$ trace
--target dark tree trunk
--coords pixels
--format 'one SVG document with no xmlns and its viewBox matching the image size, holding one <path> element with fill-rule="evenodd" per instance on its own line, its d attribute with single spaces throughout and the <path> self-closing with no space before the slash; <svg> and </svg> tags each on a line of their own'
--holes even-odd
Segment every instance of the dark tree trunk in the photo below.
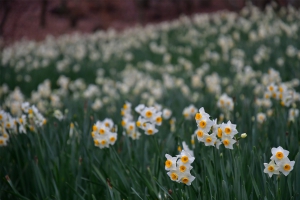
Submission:
<svg viewBox="0 0 300 200">
<path fill-rule="evenodd" d="M 61 8 L 66 9 L 67 9 L 67 0 L 61 0 Z"/>
<path fill-rule="evenodd" d="M 48 0 L 42 0 L 42 4 L 41 4 L 42 6 L 40 20 L 40 25 L 43 29 L 46 25 L 46 14 L 47 10 Z"/>
<path fill-rule="evenodd" d="M 146 19 L 146 9 L 147 11 L 150 7 L 150 0 L 135 0 L 135 3 L 138 9 L 139 19 L 140 23 L 143 24 L 145 23 Z"/>
<path fill-rule="evenodd" d="M 175 4 L 176 9 L 176 13 L 178 17 L 182 12 L 182 10 L 180 4 L 180 0 L 172 0 L 172 3 Z"/>
<path fill-rule="evenodd" d="M 3 35 L 4 27 L 9 13 L 11 9 L 11 7 L 9 3 L 9 0 L 4 0 L 2 1 L 4 12 L 4 13 L 0 23 L 0 36 Z"/>
<path fill-rule="evenodd" d="M 186 3 L 187 13 L 190 14 L 192 13 L 193 4 L 192 0 L 186 0 Z"/>
<path fill-rule="evenodd" d="M 209 0 L 199 0 L 200 3 L 199 4 L 200 7 L 207 7 L 211 6 L 211 1 Z"/>
</svg>

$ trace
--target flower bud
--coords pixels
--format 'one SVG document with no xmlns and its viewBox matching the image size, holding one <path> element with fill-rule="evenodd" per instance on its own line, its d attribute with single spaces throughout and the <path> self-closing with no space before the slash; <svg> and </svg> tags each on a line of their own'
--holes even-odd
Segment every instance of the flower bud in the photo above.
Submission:
<svg viewBox="0 0 300 200">
<path fill-rule="evenodd" d="M 246 135 L 248 134 L 244 133 L 242 135 L 241 133 L 241 138 L 246 138 L 248 136 Z"/>
</svg>

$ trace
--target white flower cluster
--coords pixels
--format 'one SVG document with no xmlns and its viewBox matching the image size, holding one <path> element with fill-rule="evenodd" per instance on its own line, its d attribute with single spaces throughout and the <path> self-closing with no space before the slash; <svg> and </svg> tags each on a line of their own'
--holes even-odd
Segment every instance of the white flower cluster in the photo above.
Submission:
<svg viewBox="0 0 300 200">
<path fill-rule="evenodd" d="M 137 127 L 142 128 L 140 129 L 144 130 L 146 135 L 153 135 L 159 131 L 156 129 L 156 125 L 159 126 L 162 124 L 162 112 L 160 111 L 160 107 L 162 106 L 154 107 L 148 107 L 143 104 L 139 104 L 135 109 L 136 112 L 140 114 L 140 115 L 136 123 Z"/>
<path fill-rule="evenodd" d="M 14 87 L 16 88 L 12 91 L 9 91 L 9 89 L 7 85 L 5 84 L 3 84 L 1 89 L 0 90 L 5 90 L 3 91 L 7 94 L 4 97 L 7 95 L 7 98 L 4 98 L 3 104 L 0 106 L 4 109 L 9 110 L 10 114 L 13 116 L 19 116 L 22 114 L 21 105 L 24 101 L 25 98 L 19 87 Z"/>
<path fill-rule="evenodd" d="M 205 84 L 207 88 L 207 90 L 209 93 L 219 95 L 221 92 L 221 86 L 220 81 L 221 83 L 221 77 L 217 74 L 219 73 L 214 72 L 213 74 L 209 75 L 206 76 L 204 80 L 205 80 Z M 210 52 L 207 54 L 212 55 L 217 55 L 219 54 Z M 211 56 L 206 56 L 209 57 Z"/>
<path fill-rule="evenodd" d="M 265 113 L 260 112 L 259 113 L 258 112 L 256 116 L 256 120 L 259 124 L 263 124 L 267 119 L 267 117 Z"/>
<path fill-rule="evenodd" d="M 190 149 L 185 141 L 183 141 L 182 144 L 183 150 L 189 154 L 193 157 L 194 157 L 194 153 L 193 150 Z M 182 151 L 181 149 L 180 151 Z"/>
<path fill-rule="evenodd" d="M 125 129 L 126 133 L 122 133 L 125 135 L 126 134 L 133 139 L 138 139 L 141 135 L 137 128 L 138 127 L 144 130 L 146 135 L 152 135 L 158 132 L 158 131 L 155 127 L 156 125 L 160 126 L 162 123 L 162 114 L 165 119 L 169 119 L 172 115 L 172 111 L 168 109 L 164 109 L 161 113 L 162 106 L 156 103 L 154 107 L 147 107 L 143 104 L 139 104 L 139 105 L 135 107 L 135 111 L 140 114 L 140 115 L 137 121 L 135 122 L 131 113 L 131 103 L 127 102 L 123 105 L 122 111 L 121 109 L 121 114 L 123 117 L 122 121 L 122 125 Z"/>
<path fill-rule="evenodd" d="M 287 83 L 280 83 L 278 84 L 272 83 L 267 86 L 267 89 L 264 94 L 264 98 L 269 99 L 269 98 L 273 98 L 277 100 L 280 100 L 281 105 L 289 107 L 292 103 L 294 103 L 298 101 L 300 101 L 300 94 L 298 93 L 293 89 L 289 89 L 289 88 Z"/>
<path fill-rule="evenodd" d="M 93 125 L 91 134 L 94 140 L 94 145 L 102 149 L 103 148 L 109 148 L 109 145 L 114 145 L 117 139 L 117 129 L 116 125 L 114 128 L 114 124 L 112 120 L 108 118 L 107 118 L 102 121 L 97 121 L 96 124 Z"/>
<path fill-rule="evenodd" d="M 168 154 L 167 154 L 164 156 L 168 159 L 165 161 L 165 168 L 168 172 L 167 173 L 171 180 L 179 183 L 183 183 L 187 185 L 191 185 L 191 183 L 195 178 L 195 177 L 191 175 L 190 171 L 193 167 L 191 165 L 195 159 L 191 154 L 184 150 L 182 150 L 180 154 L 175 157 L 173 157 Z"/>
<path fill-rule="evenodd" d="M 170 117 L 172 116 L 172 111 L 170 109 L 166 108 L 164 108 L 162 112 L 162 115 L 163 119 L 167 120 L 171 118 Z"/>
<path fill-rule="evenodd" d="M 238 132 L 235 124 L 232 124 L 229 120 L 227 123 L 217 124 L 217 119 L 213 120 L 214 121 L 210 120 L 210 114 L 206 113 L 203 107 L 202 106 L 197 114 L 196 112 L 195 118 L 198 128 L 195 132 L 194 134 L 198 139 L 198 141 L 205 143 L 205 146 L 215 146 L 219 150 L 219 146 L 223 143 L 225 147 L 229 149 L 233 149 L 233 145 L 237 141 L 233 139 L 234 137 Z M 208 133 L 211 131 L 211 134 Z"/>
<path fill-rule="evenodd" d="M 192 104 L 188 106 L 189 107 L 184 108 L 183 113 L 184 117 L 189 120 L 193 118 L 197 112 L 197 108 Z"/>
<path fill-rule="evenodd" d="M 30 106 L 31 105 L 27 102 L 21 104 L 21 106 L 22 112 L 19 117 L 12 117 L 10 113 L 3 111 L 5 110 L 0 110 L 0 146 L 6 146 L 9 139 L 9 134 L 7 133 L 24 133 L 26 134 L 28 129 L 31 131 L 36 131 L 37 127 L 42 127 L 47 121 L 34 105 Z"/>
<path fill-rule="evenodd" d="M 43 116 L 35 106 L 36 105 L 29 106 L 31 105 L 27 102 L 23 103 L 22 104 L 22 109 L 23 113 L 27 114 L 28 118 L 31 123 L 29 124 L 31 124 L 30 128 L 31 130 L 35 130 L 34 126 L 35 127 L 41 127 L 47 122 L 45 118 Z M 23 122 L 20 118 L 19 120 L 21 123 L 22 121 L 24 125 L 24 119 L 26 119 L 27 118 L 23 115 L 22 114 Z"/>
<path fill-rule="evenodd" d="M 217 105 L 223 112 L 228 113 L 229 111 L 233 111 L 234 106 L 233 99 L 230 97 L 225 93 L 221 95 L 218 101 Z"/>
<path fill-rule="evenodd" d="M 299 115 L 299 109 L 294 108 L 290 108 L 289 110 L 288 119 L 290 121 L 295 121 L 295 117 L 296 119 Z"/>
<path fill-rule="evenodd" d="M 135 140 L 139 138 L 141 134 L 139 133 L 137 129 L 136 124 L 131 113 L 131 103 L 127 102 L 123 105 L 122 111 L 121 109 L 121 114 L 123 117 L 121 124 L 125 129 L 126 135 L 123 131 L 123 134 L 128 136 Z"/>
<path fill-rule="evenodd" d="M 270 176 L 268 177 L 272 177 L 273 174 L 279 174 L 279 172 L 283 173 L 286 176 L 292 171 L 295 163 L 295 161 L 290 161 L 288 157 L 287 156 L 289 155 L 289 151 L 285 150 L 280 145 L 279 147 L 271 149 L 272 154 L 270 163 L 264 163 L 265 169 L 264 168 L 264 173 L 266 173 Z"/>
<path fill-rule="evenodd" d="M 258 113 L 256 117 L 258 124 L 262 124 L 274 115 L 273 102 L 277 102 L 281 104 L 281 106 L 288 107 L 292 106 L 288 112 L 288 122 L 295 121 L 299 114 L 299 110 L 296 109 L 296 105 L 300 100 L 300 93 L 295 90 L 300 84 L 299 79 L 293 79 L 289 81 L 282 82 L 279 72 L 272 68 L 270 68 L 267 73 L 266 73 L 261 76 L 261 80 L 262 84 L 256 84 L 254 91 L 254 95 L 261 95 L 263 98 L 255 98 L 255 105 L 261 110 L 263 110 L 263 112 Z"/>
<path fill-rule="evenodd" d="M 9 139 L 9 136 L 4 127 L 0 125 L 0 147 L 3 146 L 7 146 L 7 143 Z M 1 112 L 0 115 L 1 117 Z"/>
</svg>

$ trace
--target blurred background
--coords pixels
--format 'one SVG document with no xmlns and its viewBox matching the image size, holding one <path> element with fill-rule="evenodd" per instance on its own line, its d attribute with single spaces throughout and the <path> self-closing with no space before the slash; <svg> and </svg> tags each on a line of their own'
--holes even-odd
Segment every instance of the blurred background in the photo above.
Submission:
<svg viewBox="0 0 300 200">
<path fill-rule="evenodd" d="M 99 30 L 105 30 L 112 28 L 118 30 L 137 25 L 144 25 L 148 23 L 155 23 L 176 18 L 181 15 L 191 15 L 194 13 L 205 13 L 227 9 L 225 10 L 238 11 L 250 2 L 263 10 L 268 3 L 275 2 L 279 5 L 279 9 L 283 6 L 291 5 L 296 7 L 300 7 L 300 0 L 0 0 L 0 36 L 3 46 L 22 39 L 37 40 L 42 40 L 48 35 L 57 36 L 68 33 L 76 32 L 90 33 Z"/>
</svg>

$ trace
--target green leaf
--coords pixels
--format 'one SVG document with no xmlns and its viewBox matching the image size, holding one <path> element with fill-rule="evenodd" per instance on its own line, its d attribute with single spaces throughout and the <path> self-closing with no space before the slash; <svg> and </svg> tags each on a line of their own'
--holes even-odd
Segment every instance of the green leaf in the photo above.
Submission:
<svg viewBox="0 0 300 200">
<path fill-rule="evenodd" d="M 106 180 L 102 174 L 96 166 L 92 165 L 93 168 L 95 173 L 96 173 L 96 174 L 100 179 L 105 186 L 106 184 Z"/>
<path fill-rule="evenodd" d="M 172 199 L 174 198 L 169 194 L 169 193 L 165 187 L 164 187 L 158 182 L 156 178 L 154 178 L 154 179 L 156 183 L 165 193 L 166 194 Z"/>
<path fill-rule="evenodd" d="M 13 192 L 10 193 L 13 194 L 13 195 L 18 197 L 19 198 L 23 200 L 29 200 L 29 199 L 21 195 L 16 189 L 13 184 L 11 180 L 10 179 L 6 181 L 13 191 Z"/>
<path fill-rule="evenodd" d="M 260 193 L 257 185 L 253 175 L 250 175 L 252 183 L 253 186 L 256 194 L 257 198 L 260 198 Z M 250 172 L 250 168 L 249 166 L 249 170 Z"/>
<path fill-rule="evenodd" d="M 77 192 L 78 191 L 74 189 L 70 184 L 66 182 L 67 185 L 77 196 L 78 197 L 83 200 L 85 199 Z"/>
<path fill-rule="evenodd" d="M 212 183 L 214 191 L 216 191 L 217 185 L 216 187 L 215 176 L 217 176 L 213 174 L 212 170 L 213 168 L 210 162 L 208 160 L 206 163 L 206 169 L 208 173 L 209 177 L 209 184 Z"/>
<path fill-rule="evenodd" d="M 139 194 L 134 190 L 135 189 L 131 187 L 131 188 L 134 193 L 135 194 L 141 199 L 143 200 L 143 198 L 141 198 Z"/>
<path fill-rule="evenodd" d="M 138 175 L 146 185 L 147 189 L 147 191 L 148 189 L 150 193 L 148 194 L 150 194 L 152 198 L 157 198 L 157 197 L 156 193 L 157 194 L 155 190 L 148 180 L 134 167 L 133 168 Z"/>
<path fill-rule="evenodd" d="M 222 179 L 222 184 L 223 194 L 225 198 L 223 199 L 230 199 L 229 194 L 228 190 L 229 192 L 229 190 L 227 185 L 225 181 L 223 180 Z"/>
</svg>

